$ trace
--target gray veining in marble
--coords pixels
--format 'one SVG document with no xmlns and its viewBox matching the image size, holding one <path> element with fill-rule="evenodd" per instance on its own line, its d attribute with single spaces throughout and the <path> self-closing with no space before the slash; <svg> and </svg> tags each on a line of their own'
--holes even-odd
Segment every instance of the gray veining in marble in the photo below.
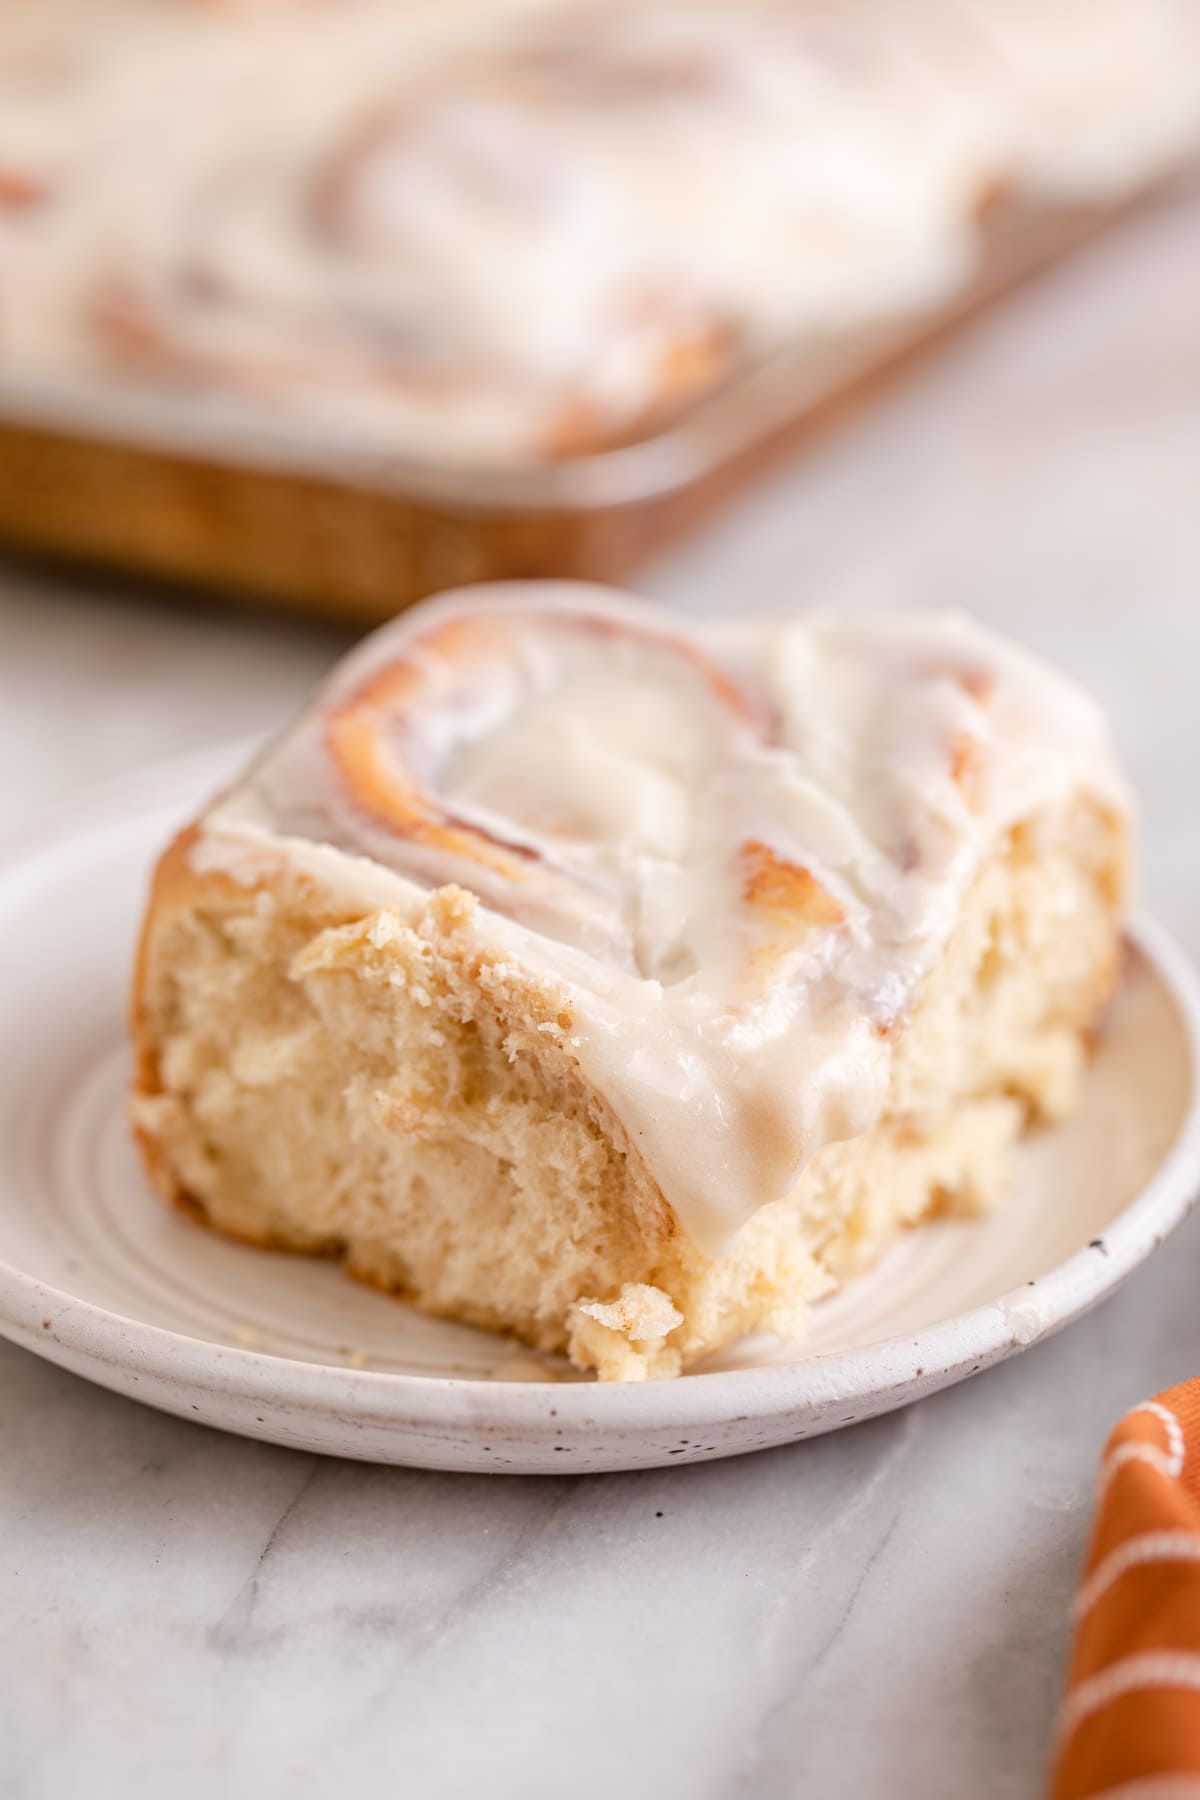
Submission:
<svg viewBox="0 0 1200 1800">
<path fill-rule="evenodd" d="M 457 1477 L 339 1464 L 231 1439 L 135 1407 L 0 1344 L 0 1792 L 6 1800 L 313 1799 L 330 1795 L 655 1800 L 876 1800 L 1018 1800 L 1038 1792 L 1061 1674 L 1070 1592 L 1087 1531 L 1094 1464 L 1109 1424 L 1126 1403 L 1200 1368 L 1195 1307 L 1200 1217 L 1111 1303 L 1061 1337 L 955 1391 L 839 1436 L 740 1461 L 628 1476 L 530 1480 Z M 1194 801 L 1200 746 L 1200 201 L 1147 219 L 985 324 L 940 364 L 652 573 L 647 585 L 663 599 L 707 612 L 726 605 L 955 603 L 968 606 L 1078 669 L 1107 704 L 1145 802 L 1145 884 L 1157 911 L 1200 954 L 1200 835 Z M 0 583 L 0 832 L 17 832 L 89 782 L 172 752 L 262 729 L 283 717 L 343 643 L 335 631 L 224 615 L 6 570 Z"/>
</svg>

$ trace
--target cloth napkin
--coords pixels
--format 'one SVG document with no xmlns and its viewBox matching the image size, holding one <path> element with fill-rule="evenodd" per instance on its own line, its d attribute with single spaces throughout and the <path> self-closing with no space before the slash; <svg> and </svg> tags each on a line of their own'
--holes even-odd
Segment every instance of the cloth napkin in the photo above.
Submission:
<svg viewBox="0 0 1200 1800">
<path fill-rule="evenodd" d="M 1192 1380 L 1130 1410 L 1113 1430 L 1102 1461 L 1096 1523 L 1075 1607 L 1076 1636 L 1051 1776 L 1051 1800 L 1200 1800 L 1200 1380 Z"/>
</svg>

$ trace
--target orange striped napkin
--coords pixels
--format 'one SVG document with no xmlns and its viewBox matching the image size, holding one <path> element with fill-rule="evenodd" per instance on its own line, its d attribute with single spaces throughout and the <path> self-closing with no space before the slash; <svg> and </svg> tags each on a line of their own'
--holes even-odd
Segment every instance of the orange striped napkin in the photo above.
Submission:
<svg viewBox="0 0 1200 1800">
<path fill-rule="evenodd" d="M 1102 1465 L 1096 1525 L 1076 1603 L 1076 1641 L 1060 1723 L 1050 1793 L 1053 1800 L 1200 1800 L 1200 1382 L 1180 1385 L 1129 1411 L 1111 1434 Z"/>
</svg>

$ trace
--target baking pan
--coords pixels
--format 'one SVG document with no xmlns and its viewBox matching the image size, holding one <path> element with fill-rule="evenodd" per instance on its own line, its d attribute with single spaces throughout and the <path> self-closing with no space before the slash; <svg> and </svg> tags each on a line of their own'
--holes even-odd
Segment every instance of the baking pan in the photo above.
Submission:
<svg viewBox="0 0 1200 1800">
<path fill-rule="evenodd" d="M 436 589 L 477 580 L 544 575 L 617 580 L 708 516 L 744 483 L 876 395 L 885 382 L 940 346 L 972 316 L 1124 215 L 1182 184 L 1180 177 L 1118 207 L 995 205 L 984 226 L 984 253 L 977 277 L 950 307 L 771 356 L 705 395 L 651 436 L 611 449 L 547 463 L 475 470 L 395 460 L 304 421 L 283 420 L 192 395 L 0 375 L 0 539 L 23 552 L 166 579 L 231 599 L 283 605 L 362 624 L 374 623 Z"/>
</svg>

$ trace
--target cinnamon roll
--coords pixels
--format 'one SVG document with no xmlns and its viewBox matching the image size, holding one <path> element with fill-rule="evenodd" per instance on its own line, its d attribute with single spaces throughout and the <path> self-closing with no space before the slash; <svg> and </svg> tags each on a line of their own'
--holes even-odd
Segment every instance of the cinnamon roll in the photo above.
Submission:
<svg viewBox="0 0 1200 1800">
<path fill-rule="evenodd" d="M 44 0 L 0 13 L 0 248 L 20 237 L 20 257 L 4 268 L 6 350 L 21 366 L 202 393 L 254 417 L 293 412 L 404 456 L 487 465 L 561 457 L 638 439 L 731 375 L 784 346 L 824 360 L 835 342 L 870 351 L 877 327 L 902 336 L 969 294 L 985 263 L 995 196 L 1101 204 L 1161 174 L 1200 145 L 1200 14 L 1192 0 L 602 0 L 99 0 Z"/>
<path fill-rule="evenodd" d="M 407 442 L 497 450 L 522 439 L 538 455 L 592 447 L 714 378 L 737 349 L 737 327 L 684 271 L 657 263 L 637 241 L 609 172 L 563 145 L 546 110 L 507 90 L 502 69 L 482 69 L 347 122 L 344 133 L 302 162 L 269 150 L 243 157 L 190 195 L 174 230 L 100 280 L 92 304 L 93 325 L 110 351 L 127 364 L 306 406 Z"/>
<path fill-rule="evenodd" d="M 972 263 L 978 199 L 995 184 L 998 150 L 983 106 L 962 103 L 952 72 L 932 53 L 942 34 L 891 25 L 889 8 L 864 0 L 838 7 L 751 0 L 738 10 L 704 0 L 559 7 L 496 48 L 458 57 L 381 103 L 332 121 L 323 139 L 237 149 L 227 168 L 208 171 L 172 216 L 97 281 L 91 319 L 100 339 L 121 362 L 377 424 L 396 440 L 557 455 L 637 435 L 784 335 L 824 332 L 940 299 Z"/>
<path fill-rule="evenodd" d="M 675 1373 L 748 1331 L 802 1332 L 806 1307 L 936 1207 L 986 1207 L 1003 1196 L 1012 1149 L 1032 1123 L 1070 1110 L 1087 1040 L 1115 978 L 1124 906 L 1128 805 L 1099 714 L 1066 680 L 957 616 L 683 626 L 600 589 L 537 584 L 460 592 L 405 616 L 354 651 L 290 731 L 168 849 L 155 876 L 134 987 L 135 1127 L 157 1188 L 242 1239 L 338 1255 L 351 1271 L 435 1313 L 508 1332 L 611 1379 Z"/>
</svg>

